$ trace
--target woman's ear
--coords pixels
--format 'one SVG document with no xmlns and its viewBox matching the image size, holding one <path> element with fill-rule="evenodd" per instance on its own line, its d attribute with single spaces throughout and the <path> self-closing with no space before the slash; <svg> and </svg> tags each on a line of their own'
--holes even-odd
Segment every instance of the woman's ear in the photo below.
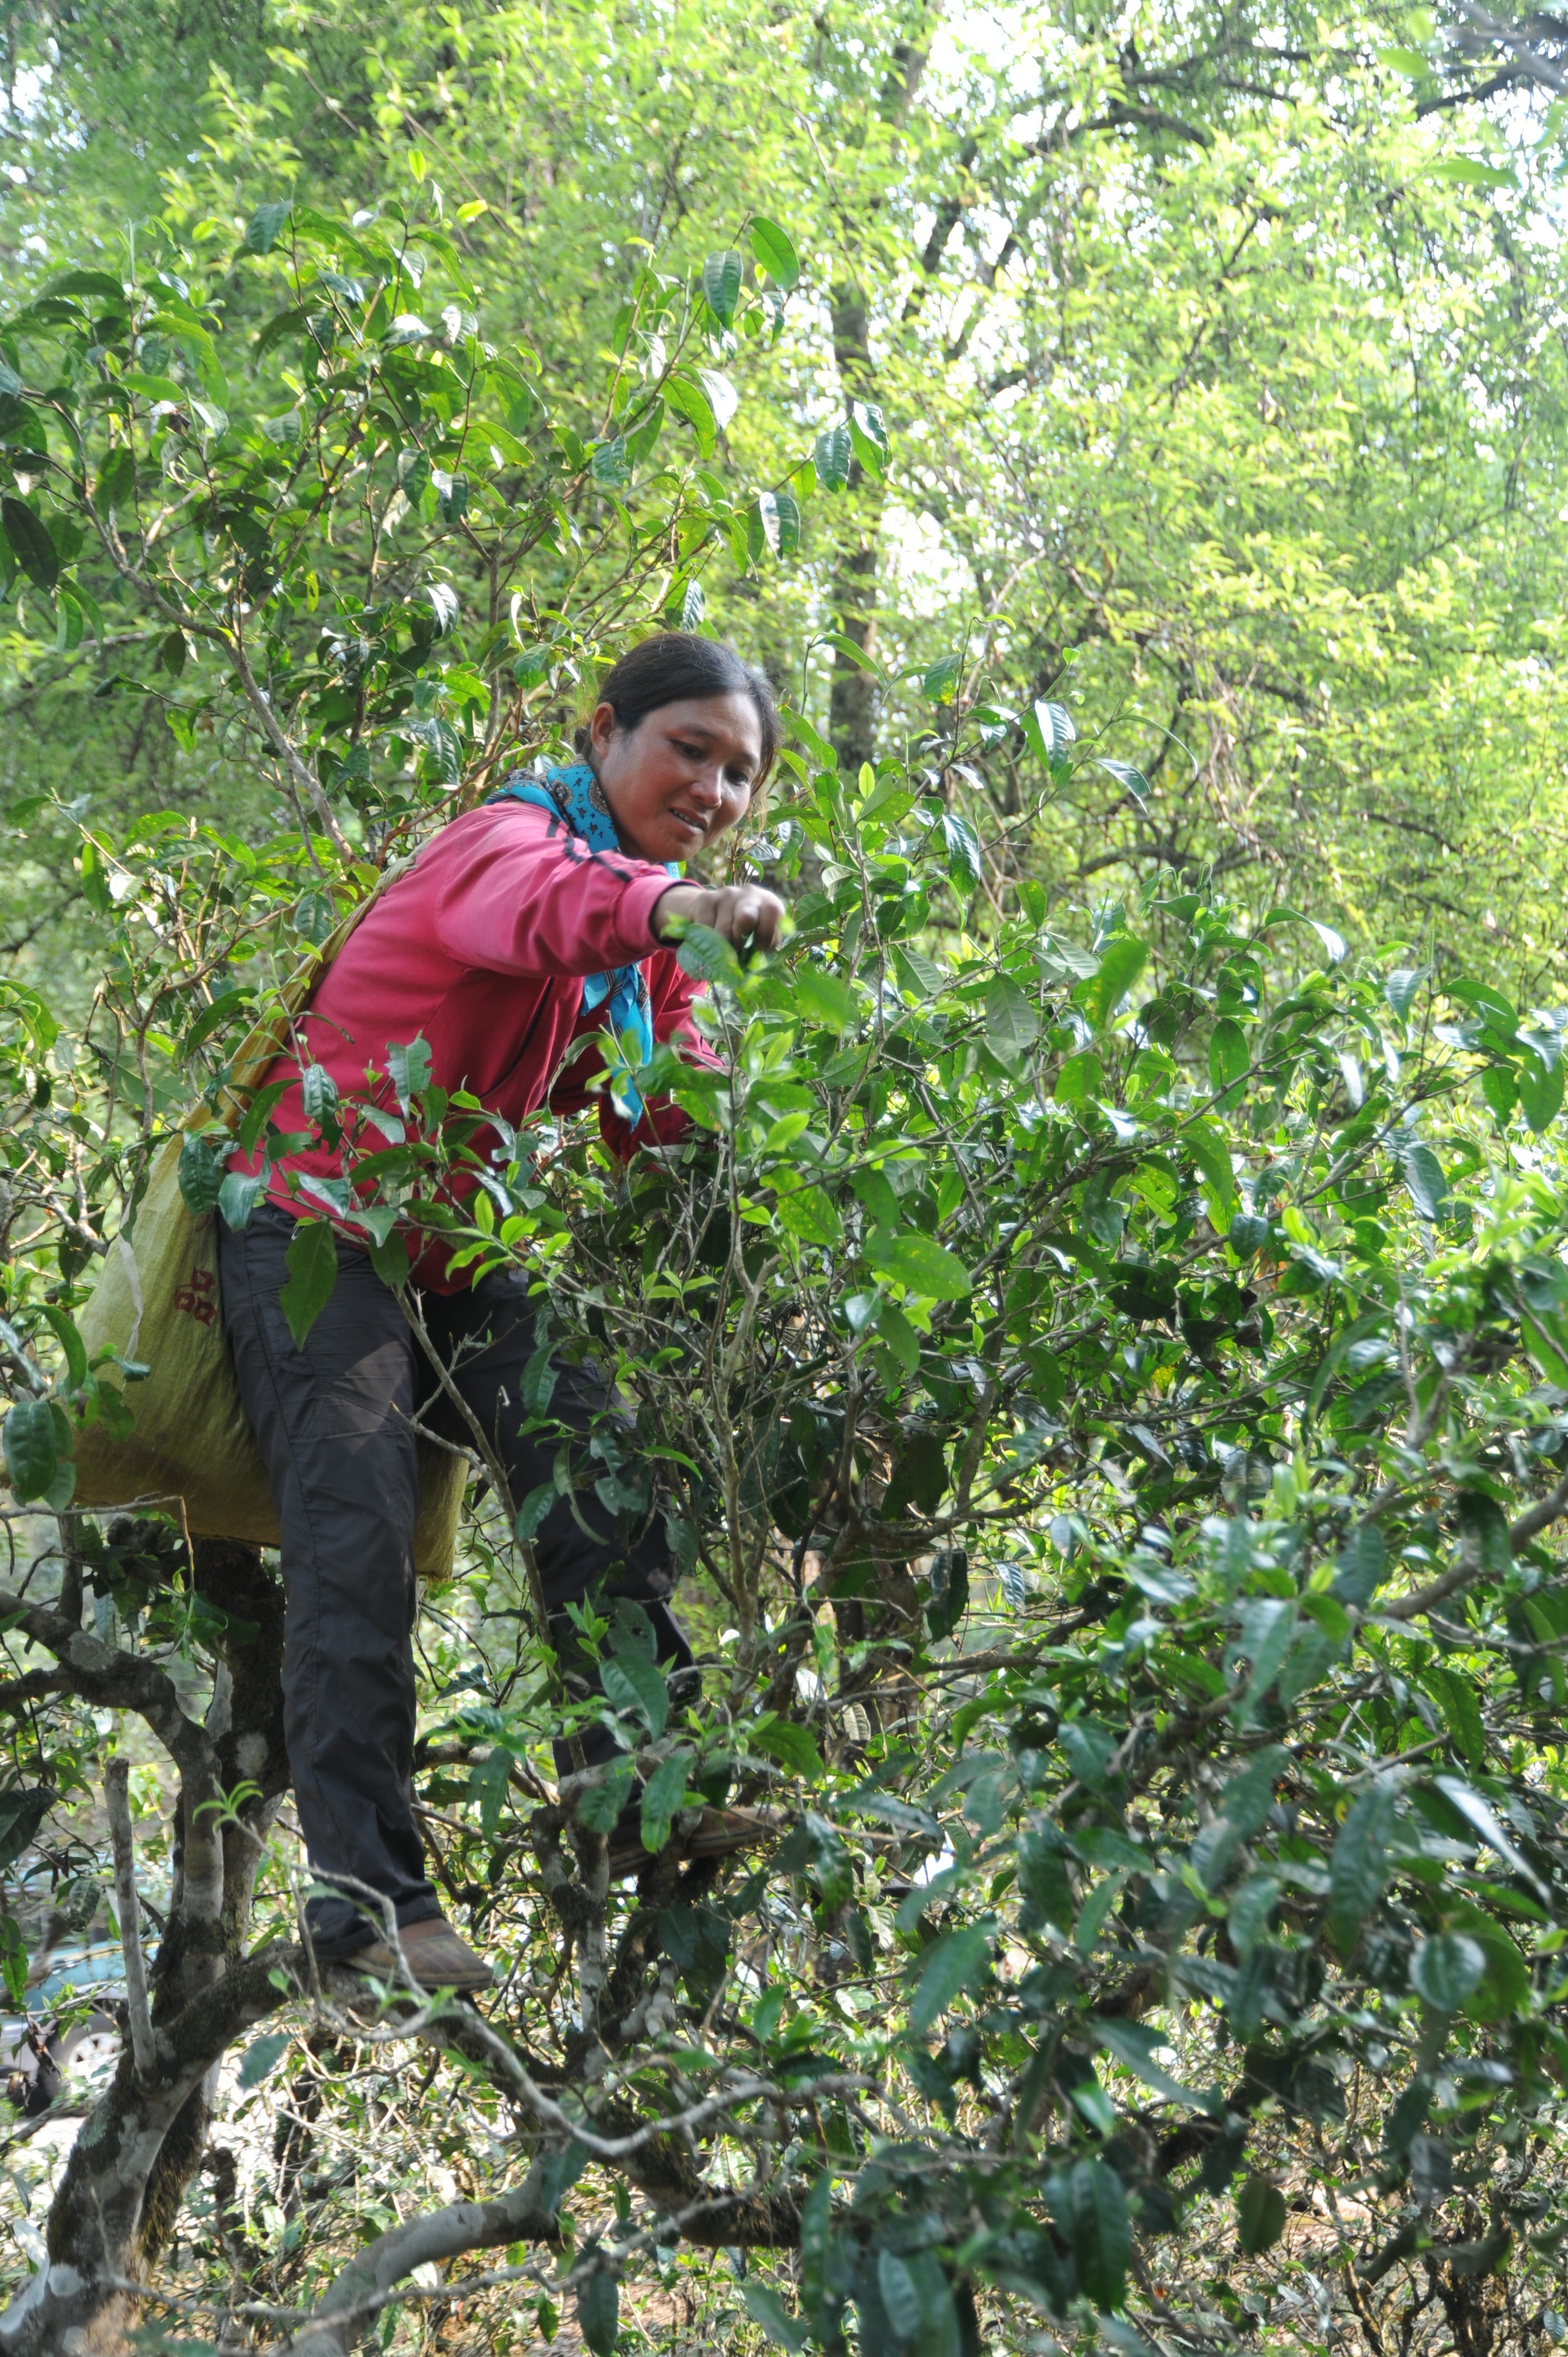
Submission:
<svg viewBox="0 0 1568 2357">
<path fill-rule="evenodd" d="M 590 744 L 596 755 L 602 758 L 618 726 L 614 708 L 608 702 L 602 701 L 596 707 L 587 724 L 587 733 Z"/>
</svg>

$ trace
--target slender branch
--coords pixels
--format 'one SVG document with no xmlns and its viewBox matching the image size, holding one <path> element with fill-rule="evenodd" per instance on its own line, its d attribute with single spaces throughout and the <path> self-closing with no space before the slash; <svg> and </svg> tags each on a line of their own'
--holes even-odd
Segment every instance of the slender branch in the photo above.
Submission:
<svg viewBox="0 0 1568 2357">
<path fill-rule="evenodd" d="M 1482 1566 L 1466 1562 L 1455 1566 L 1412 1594 L 1377 1607 L 1377 1618 L 1404 1621 L 1425 1612 L 1481 1575 Z M 1549 1496 L 1519 1516 L 1509 1527 L 1509 1546 L 1515 1554 L 1568 1510 L 1568 1474 L 1564 1476 Z"/>
<path fill-rule="evenodd" d="M 1455 0 L 1460 14 L 1476 30 L 1512 53 L 1531 78 L 1560 93 L 1568 92 L 1568 73 L 1527 40 L 1520 28 L 1500 19 L 1475 0 Z"/>
<path fill-rule="evenodd" d="M 128 1762 L 120 1756 L 110 1761 L 105 1771 L 104 1790 L 112 1838 L 115 1894 L 126 1980 L 128 2018 L 133 2058 L 138 2078 L 149 2080 L 156 2065 L 156 2049 L 151 2022 L 147 1979 L 140 1930 L 140 1906 L 135 1879 L 133 1835 L 128 1793 Z"/>
</svg>

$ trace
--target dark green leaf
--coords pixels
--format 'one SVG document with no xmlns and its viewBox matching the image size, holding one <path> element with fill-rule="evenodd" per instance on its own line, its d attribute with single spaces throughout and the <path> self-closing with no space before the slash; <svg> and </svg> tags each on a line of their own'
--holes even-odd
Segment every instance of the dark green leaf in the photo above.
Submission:
<svg viewBox="0 0 1568 2357">
<path fill-rule="evenodd" d="M 1077 985 L 1072 993 L 1073 1000 L 1086 1011 L 1096 1031 L 1106 1029 L 1116 1009 L 1130 990 L 1147 962 L 1147 945 L 1129 935 L 1119 933 L 1112 937 L 1101 952 L 1097 974 Z"/>
<path fill-rule="evenodd" d="M 648 1779 L 643 1791 L 640 1813 L 640 1827 L 643 1848 L 655 1855 L 665 1847 L 670 1840 L 673 1816 L 683 1804 L 688 1770 L 692 1766 L 693 1754 L 682 1749 L 658 1766 Z"/>
<path fill-rule="evenodd" d="M 13 1493 L 20 1504 L 47 1496 L 55 1480 L 59 1457 L 55 1421 L 48 1400 L 32 1399 L 19 1402 L 8 1413 L 0 1442 Z"/>
<path fill-rule="evenodd" d="M 793 244 L 781 227 L 763 216 L 755 216 L 750 223 L 749 237 L 755 260 L 784 292 L 791 291 L 800 281 L 800 267 Z"/>
<path fill-rule="evenodd" d="M 953 813 L 948 812 L 942 815 L 941 825 L 947 850 L 948 871 L 952 880 L 967 893 L 978 888 L 982 880 L 983 861 L 978 838 L 969 822 Z"/>
<path fill-rule="evenodd" d="M 915 1229 L 890 1234 L 877 1231 L 868 1238 L 865 1248 L 870 1265 L 916 1294 L 935 1300 L 956 1300 L 967 1297 L 972 1290 L 972 1281 L 962 1263 L 951 1253 Z"/>
<path fill-rule="evenodd" d="M 1245 2255 L 1257 2256 L 1273 2246 L 1283 2233 L 1287 2212 L 1283 2196 L 1264 2176 L 1254 2174 L 1246 2180 L 1237 2196 L 1239 2245 Z"/>
<path fill-rule="evenodd" d="M 583 2339 L 595 2357 L 611 2357 L 619 2339 L 619 2301 L 618 2279 L 612 2273 L 602 2269 L 588 2276 L 576 2292 L 577 2315 Z"/>
<path fill-rule="evenodd" d="M 252 213 L 246 227 L 244 242 L 250 252 L 264 255 L 272 250 L 288 220 L 292 208 L 291 199 L 269 200 L 258 206 Z"/>
<path fill-rule="evenodd" d="M 1103 2310 L 1120 2309 L 1124 2297 L 1126 2274 L 1131 2259 L 1131 2238 L 1125 2193 L 1115 2171 L 1103 2162 L 1084 2159 L 1077 2162 L 1068 2173 L 1061 2198 L 1061 2222 L 1076 2258 L 1079 2285 L 1090 2298 Z"/>
<path fill-rule="evenodd" d="M 1447 1180 L 1436 1156 L 1429 1146 L 1422 1141 L 1405 1146 L 1401 1152 L 1400 1158 L 1408 1189 L 1418 1211 L 1424 1220 L 1434 1221 L 1440 1217 L 1448 1195 Z"/>
<path fill-rule="evenodd" d="M 422 1038 L 417 1038 L 409 1044 L 392 1043 L 387 1049 L 388 1072 L 392 1081 L 401 1112 L 406 1116 L 410 1111 L 413 1098 L 429 1088 L 431 1078 L 431 1053 L 428 1043 Z"/>
<path fill-rule="evenodd" d="M 805 2349 L 810 2335 L 808 2325 L 787 2313 L 779 2294 L 767 2286 L 754 2279 L 742 2285 L 742 2297 L 748 2313 L 763 2330 L 769 2340 L 796 2357 Z"/>
<path fill-rule="evenodd" d="M 628 1652 L 607 1659 L 602 1665 L 600 1674 L 606 1695 L 613 1708 L 622 1715 L 634 1713 L 642 1718 L 655 1742 L 662 1733 L 669 1716 L 669 1695 L 663 1674 L 655 1663 L 640 1653 Z"/>
<path fill-rule="evenodd" d="M 813 463 L 820 483 L 826 489 L 837 490 L 844 489 L 848 482 L 853 449 L 848 426 L 842 424 L 818 434 L 813 451 Z"/>
<path fill-rule="evenodd" d="M 896 2254 L 885 2249 L 877 2256 L 877 2286 L 888 2322 L 898 2341 L 911 2342 L 920 2331 L 923 2313 L 920 2294 L 909 2267 Z"/>
<path fill-rule="evenodd" d="M 10 493 L 0 497 L 0 525 L 16 563 L 35 587 L 47 593 L 52 593 L 59 580 L 60 562 L 51 533 L 39 517 L 20 499 Z"/>
<path fill-rule="evenodd" d="M 855 998 L 843 982 L 821 969 L 803 963 L 795 969 L 790 985 L 799 1006 L 811 1021 L 841 1033 L 854 1024 L 856 1015 Z"/>
<path fill-rule="evenodd" d="M 791 1773 L 811 1781 L 821 1781 L 825 1771 L 814 1738 L 805 1727 L 770 1715 L 755 1722 L 746 1730 L 748 1748 L 778 1761 Z"/>
<path fill-rule="evenodd" d="M 928 1953 L 909 2013 L 909 2028 L 914 2036 L 924 2036 L 963 1989 L 985 1975 L 990 1970 L 992 1933 L 985 1925 L 972 1925 L 944 1936 Z"/>
<path fill-rule="evenodd" d="M 744 260 L 740 253 L 733 250 L 722 250 L 709 254 L 703 266 L 702 274 L 703 293 L 711 309 L 726 328 L 732 325 L 744 274 Z"/>
<path fill-rule="evenodd" d="M 1016 1067 L 1039 1037 L 1041 1017 L 1034 1003 L 1010 976 L 1000 974 L 988 987 L 984 1003 L 986 1043 L 1004 1063 Z"/>
<path fill-rule="evenodd" d="M 1353 1801 L 1331 1852 L 1328 1921 L 1337 1946 L 1347 1960 L 1354 1953 L 1364 1922 L 1385 1889 L 1391 1870 L 1389 1855 L 1396 1820 L 1397 1789 L 1391 1781 L 1379 1781 Z"/>
<path fill-rule="evenodd" d="M 1218 1095 L 1244 1077 L 1250 1069 L 1251 1058 L 1246 1035 L 1240 1024 L 1230 1017 L 1222 1017 L 1216 1024 L 1210 1039 L 1208 1061 L 1211 1085 Z"/>
<path fill-rule="evenodd" d="M 0 1873 L 8 1870 L 34 1840 L 46 1814 L 59 1796 L 53 1789 L 46 1787 L 14 1787 L 0 1793 Z"/>
<path fill-rule="evenodd" d="M 630 1795 L 634 1774 L 633 1761 L 628 1757 L 611 1762 L 600 1781 L 587 1789 L 576 1804 L 575 1818 L 590 1831 L 607 1835 L 615 1828 Z"/>
<path fill-rule="evenodd" d="M 278 1297 L 296 1350 L 303 1350 L 307 1336 L 331 1296 L 337 1275 L 337 1243 L 335 1228 L 325 1220 L 300 1222 L 285 1256 L 289 1275 Z"/>
<path fill-rule="evenodd" d="M 208 1139 L 189 1131 L 182 1137 L 177 1169 L 177 1180 L 181 1196 L 194 1217 L 203 1218 L 214 1209 L 219 1201 L 225 1175 L 223 1166 Z"/>
<path fill-rule="evenodd" d="M 261 2083 L 270 2073 L 287 2049 L 291 2041 L 289 2032 L 277 2032 L 262 2036 L 252 2042 L 242 2058 L 238 2073 L 238 2083 L 242 2090 L 248 2090 Z"/>
<path fill-rule="evenodd" d="M 1487 1967 L 1487 1954 L 1476 1940 L 1455 1932 L 1427 1937 L 1418 1943 L 1411 1964 L 1411 1979 L 1419 1995 L 1439 2012 L 1455 2014 L 1482 1980 Z"/>
</svg>

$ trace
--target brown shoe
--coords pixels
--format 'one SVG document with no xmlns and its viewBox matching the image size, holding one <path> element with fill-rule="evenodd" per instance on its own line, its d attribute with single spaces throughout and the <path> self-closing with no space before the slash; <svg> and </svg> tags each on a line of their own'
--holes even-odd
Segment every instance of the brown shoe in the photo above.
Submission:
<svg viewBox="0 0 1568 2357">
<path fill-rule="evenodd" d="M 693 1828 L 685 1832 L 677 1827 L 664 1854 L 682 1859 L 714 1859 L 773 1844 L 784 1831 L 785 1820 L 778 1812 L 703 1807 Z M 650 1863 L 651 1856 L 643 1846 L 638 1827 L 617 1828 L 609 1846 L 608 1869 L 611 1879 L 619 1879 Z"/>
<path fill-rule="evenodd" d="M 463 1941 L 444 1917 L 438 1916 L 399 1928 L 399 1937 L 408 1966 L 418 1985 L 426 1991 L 447 1990 L 460 1996 L 470 1996 L 489 1988 L 494 1979 L 492 1969 Z M 347 1962 L 352 1970 L 396 1984 L 404 1980 L 403 1969 L 394 1950 L 383 1936 L 353 1953 Z"/>
</svg>

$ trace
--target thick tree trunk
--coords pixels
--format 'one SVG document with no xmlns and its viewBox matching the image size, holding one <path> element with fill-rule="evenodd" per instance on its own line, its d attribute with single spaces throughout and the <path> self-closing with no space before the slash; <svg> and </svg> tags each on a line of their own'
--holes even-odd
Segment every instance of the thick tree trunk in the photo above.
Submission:
<svg viewBox="0 0 1568 2357">
<path fill-rule="evenodd" d="M 28 1634 L 54 1650 L 71 1685 L 90 1700 L 138 1711 L 164 1744 L 180 1772 L 176 1857 L 169 1920 L 151 1970 L 153 2059 L 144 2072 L 129 2049 L 72 2148 L 48 2217 L 46 2263 L 0 2320 L 3 2357 L 79 2357 L 122 2347 L 127 2290 L 169 2239 L 186 2188 L 202 2160 L 210 2116 L 210 2077 L 228 2046 L 303 1985 L 303 1959 L 292 1946 L 242 1961 L 256 1875 L 272 1820 L 288 1781 L 280 1709 L 284 1598 L 254 1549 L 200 1542 L 194 1552 L 197 1590 L 229 1617 L 206 1725 L 188 1717 L 164 1674 L 73 1629 L 69 1615 L 41 1606 L 21 1613 Z M 282 1993 L 270 1976 L 280 1966 L 287 1977 Z M 243 1788 L 231 1814 L 220 1804 Z"/>
</svg>

